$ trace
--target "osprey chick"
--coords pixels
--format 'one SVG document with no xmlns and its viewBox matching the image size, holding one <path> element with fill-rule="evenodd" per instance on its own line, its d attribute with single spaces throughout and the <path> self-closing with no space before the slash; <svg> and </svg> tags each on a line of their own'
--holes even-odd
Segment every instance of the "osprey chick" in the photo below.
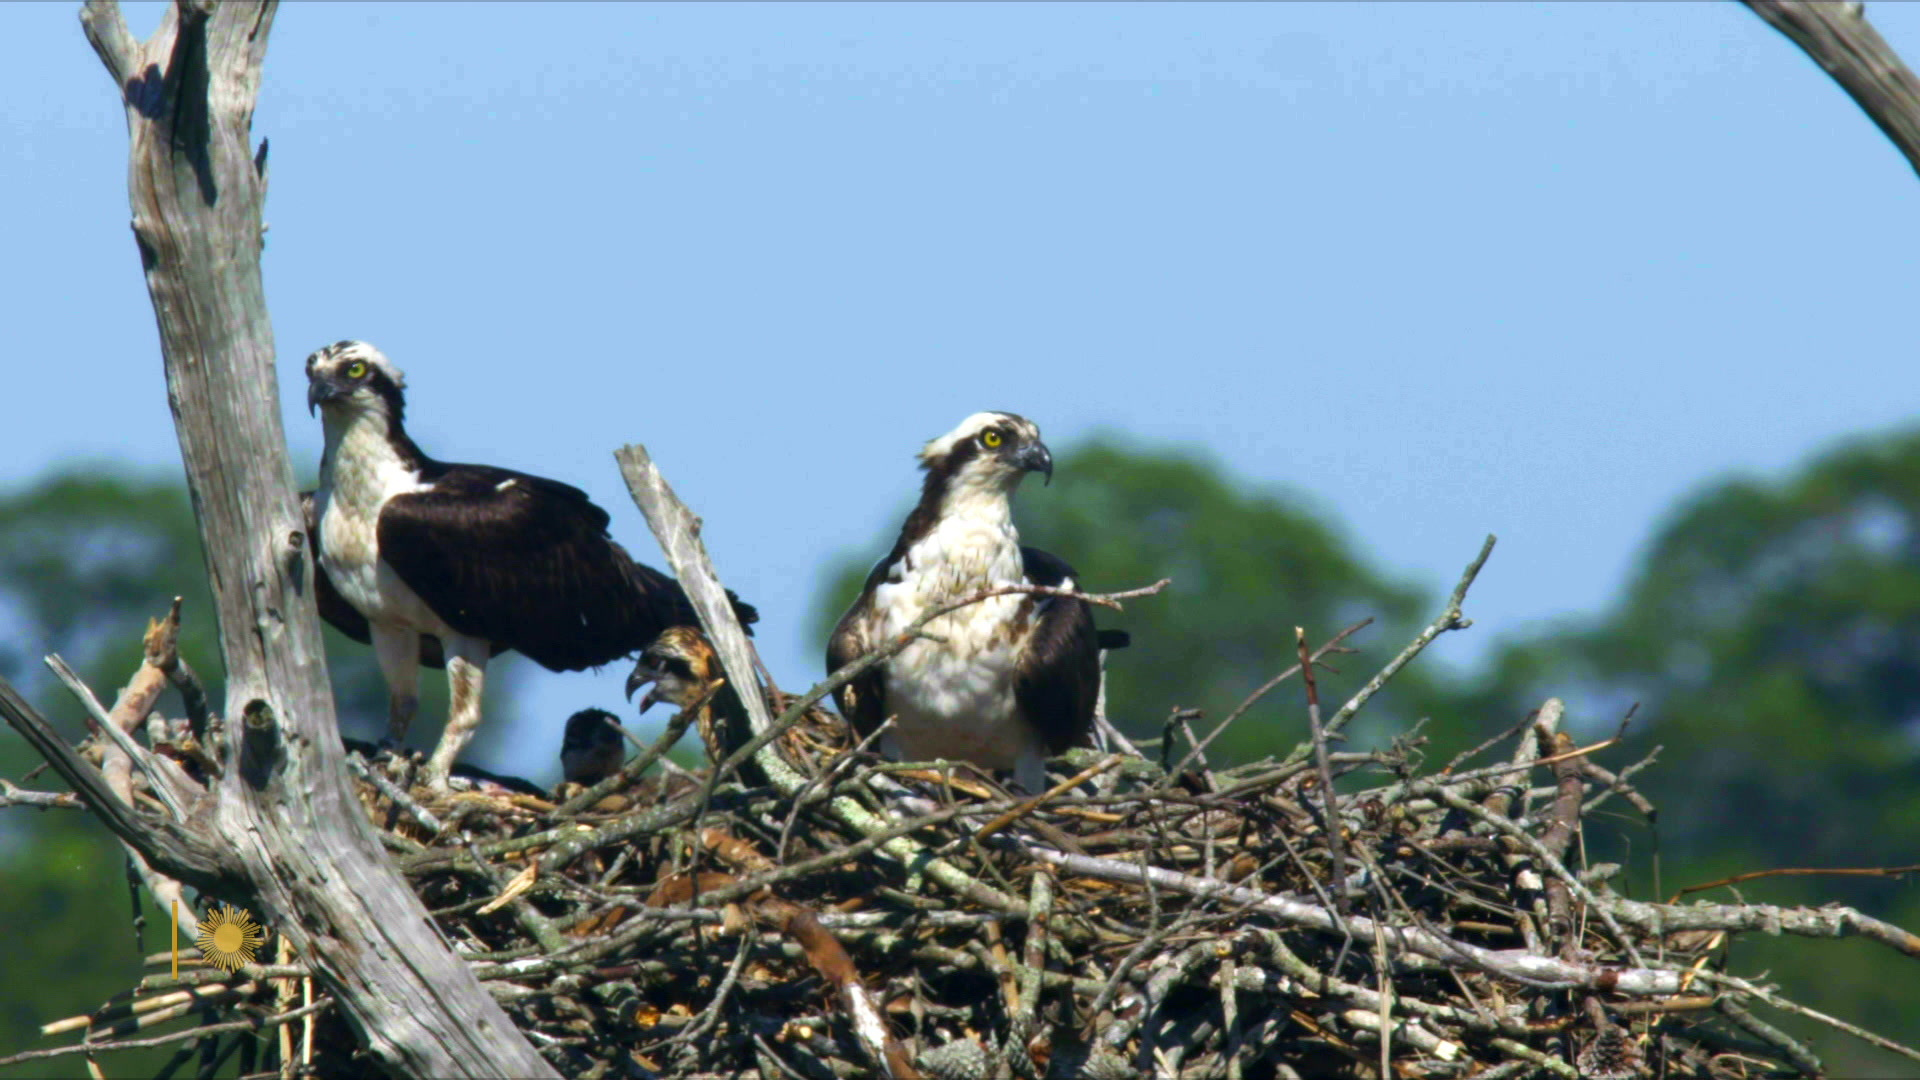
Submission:
<svg viewBox="0 0 1920 1080">
<path fill-rule="evenodd" d="M 378 350 L 363 342 L 341 341 L 307 358 L 308 404 L 322 414 L 325 444 L 314 505 L 317 572 L 364 622 L 390 693 L 389 738 L 402 740 L 417 708 L 417 680 L 424 636 L 438 639 L 452 692 L 447 727 L 427 766 L 428 782 L 442 788 L 455 758 L 479 726 L 485 664 L 495 652 L 513 648 L 553 671 L 595 667 L 641 649 L 667 627 L 696 621 L 679 584 L 634 560 L 607 535 L 608 515 L 577 488 L 552 480 L 491 466 L 444 463 L 428 457 L 404 431 L 404 375 Z M 753 609 L 735 600 L 743 624 L 755 621 Z"/>
<path fill-rule="evenodd" d="M 642 714 L 655 703 L 666 702 L 680 709 L 698 708 L 694 723 L 713 763 L 721 762 L 752 739 L 751 725 L 739 696 L 726 683 L 726 676 L 717 652 L 701 630 L 690 625 L 668 629 L 643 651 L 625 685 L 629 699 L 642 687 L 653 684 L 638 704 Z M 792 762 L 822 761 L 849 746 L 846 724 L 823 708 L 813 706 L 806 717 L 783 734 L 783 748 Z M 794 695 L 768 693 L 768 703 L 776 717 L 792 704 Z"/>
<path fill-rule="evenodd" d="M 604 709 L 589 708 L 578 711 L 570 717 L 565 727 L 560 755 L 564 781 L 587 786 L 595 784 L 619 771 L 625 762 L 626 741 L 616 717 Z"/>
<path fill-rule="evenodd" d="M 1098 687 L 1100 642 L 1088 603 L 1070 598 L 1014 594 L 984 600 L 931 621 L 924 636 L 836 692 L 838 707 L 863 737 L 892 716 L 896 726 L 880 740 L 882 751 L 895 760 L 953 759 L 1013 771 L 1018 785 L 1033 794 L 1045 789 L 1044 759 L 1087 741 Z M 1011 413 L 983 412 L 970 416 L 951 432 L 926 444 L 918 457 L 926 473 L 921 496 L 889 554 L 872 569 L 862 592 L 840 621 L 828 644 L 827 669 L 831 673 L 899 633 L 924 613 L 989 587 L 1027 584 L 1076 589 L 1072 567 L 1054 555 L 1021 545 L 1011 517 L 1011 496 L 1029 471 L 1052 475 L 1052 458 L 1035 424 Z"/>
</svg>

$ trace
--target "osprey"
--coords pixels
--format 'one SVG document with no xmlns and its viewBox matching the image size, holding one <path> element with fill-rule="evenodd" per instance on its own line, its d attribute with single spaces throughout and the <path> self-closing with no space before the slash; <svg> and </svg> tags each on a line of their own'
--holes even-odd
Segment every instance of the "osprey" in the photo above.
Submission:
<svg viewBox="0 0 1920 1080">
<path fill-rule="evenodd" d="M 718 764 L 752 739 L 751 724 L 739 696 L 730 688 L 717 652 L 701 630 L 688 625 L 667 629 L 643 651 L 625 684 L 629 700 L 643 685 L 654 684 L 638 703 L 641 714 L 662 700 L 680 709 L 698 708 L 693 721 L 711 760 Z M 851 745 L 845 722 L 815 705 L 782 736 L 780 747 L 790 762 L 821 762 Z M 791 706 L 796 697 L 762 689 L 775 716 Z"/>
<path fill-rule="evenodd" d="M 602 708 L 581 709 L 570 717 L 565 727 L 560 755 L 564 781 L 590 786 L 619 771 L 625 760 L 626 741 L 616 717 Z"/>
<path fill-rule="evenodd" d="M 1014 593 L 982 601 L 931 621 L 921 637 L 834 694 L 842 713 L 864 737 L 892 717 L 896 726 L 881 738 L 881 750 L 895 760 L 953 759 L 1013 771 L 1018 784 L 1031 794 L 1045 789 L 1044 759 L 1087 741 L 1100 679 L 1099 652 L 1103 643 L 1122 644 L 1122 634 L 1103 639 L 1094 626 L 1090 605 L 1077 599 Z M 826 669 L 831 673 L 899 633 L 926 612 L 991 586 L 1031 584 L 1075 590 L 1074 570 L 1059 557 L 1020 544 L 1011 516 L 1011 496 L 1029 471 L 1052 477 L 1052 458 L 1035 424 L 1013 413 L 983 412 L 968 417 L 949 433 L 926 444 L 918 458 L 926 473 L 920 498 L 888 555 L 878 563 L 830 638 Z"/>
<path fill-rule="evenodd" d="M 341 341 L 307 358 L 308 405 L 322 414 L 325 442 L 315 500 L 314 556 L 328 588 L 364 620 L 390 693 L 389 739 L 402 740 L 417 708 L 417 679 L 424 638 L 437 639 L 452 693 L 447 727 L 427 766 L 427 782 L 443 788 L 452 764 L 479 724 L 485 664 L 496 651 L 518 650 L 550 670 L 581 670 L 636 652 L 669 626 L 695 622 L 695 615 L 677 582 L 635 561 L 607 535 L 608 515 L 573 486 L 507 469 L 436 461 L 422 452 L 404 430 L 404 375 L 378 350 L 363 342 Z M 752 623 L 758 614 L 735 599 L 742 623 Z"/>
</svg>

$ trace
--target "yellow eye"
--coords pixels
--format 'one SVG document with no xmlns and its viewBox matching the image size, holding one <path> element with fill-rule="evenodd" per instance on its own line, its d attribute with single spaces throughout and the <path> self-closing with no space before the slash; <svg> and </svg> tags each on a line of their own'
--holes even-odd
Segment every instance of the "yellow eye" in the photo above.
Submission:
<svg viewBox="0 0 1920 1080">
<path fill-rule="evenodd" d="M 364 361 L 354 361 L 346 370 L 347 377 L 354 379 L 358 379 L 363 377 L 367 374 L 368 366 Z"/>
<path fill-rule="evenodd" d="M 990 449 L 999 447 L 1003 440 L 1001 433 L 994 429 L 988 429 L 980 436 L 982 445 Z"/>
</svg>

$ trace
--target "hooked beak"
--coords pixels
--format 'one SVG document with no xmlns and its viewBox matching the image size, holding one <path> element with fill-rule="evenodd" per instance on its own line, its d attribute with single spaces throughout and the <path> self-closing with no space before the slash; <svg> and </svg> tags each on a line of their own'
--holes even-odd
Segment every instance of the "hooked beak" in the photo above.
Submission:
<svg viewBox="0 0 1920 1080">
<path fill-rule="evenodd" d="M 625 693 L 628 700 L 632 701 L 634 693 L 642 687 L 655 682 L 659 676 L 659 672 L 649 667 L 643 660 L 634 667 L 625 684 Z M 657 685 L 644 694 L 638 705 L 638 712 L 643 714 L 660 700 Z"/>
<path fill-rule="evenodd" d="M 318 406 L 341 396 L 341 389 L 331 381 L 323 378 L 310 379 L 307 400 L 310 416 L 314 414 Z"/>
<path fill-rule="evenodd" d="M 1020 449 L 1014 460 L 1024 470 L 1041 472 L 1044 476 L 1044 483 L 1050 485 L 1053 468 L 1053 462 L 1049 449 L 1043 442 L 1035 441 Z"/>
</svg>

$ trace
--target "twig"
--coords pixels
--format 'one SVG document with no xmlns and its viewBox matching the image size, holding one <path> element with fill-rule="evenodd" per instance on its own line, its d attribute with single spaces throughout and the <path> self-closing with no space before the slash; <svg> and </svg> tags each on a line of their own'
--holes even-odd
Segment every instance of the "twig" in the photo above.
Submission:
<svg viewBox="0 0 1920 1080">
<path fill-rule="evenodd" d="M 221 870 L 219 852 L 197 842 L 197 837 L 157 826 L 113 793 L 102 774 L 72 749 L 9 681 L 0 676 L 0 713 L 75 791 L 85 804 L 118 838 L 140 851 L 149 860 L 191 873 L 195 884 L 216 879 Z"/>
<path fill-rule="evenodd" d="M 76 795 L 70 792 L 50 792 L 26 790 L 0 778 L 0 807 L 15 806 L 31 806 L 41 808 L 83 809 L 84 805 Z"/>
<path fill-rule="evenodd" d="M 1282 682 L 1302 670 L 1301 665 L 1297 663 L 1273 677 L 1250 694 L 1186 754 L 1169 773 L 1175 775 L 1179 774 L 1221 734 L 1254 705 Z M 1341 631 L 1313 653 L 1311 658 L 1316 661 L 1330 652 L 1341 651 L 1340 646 L 1344 640 L 1373 622 L 1373 617 L 1367 617 Z"/>
<path fill-rule="evenodd" d="M 1113 755 L 1085 769 L 1043 793 L 1020 802 L 982 826 L 972 837 L 976 841 L 984 840 L 1033 812 L 1041 806 L 1064 794 L 1077 788 L 1082 784 L 1120 765 L 1125 760 L 1120 755 Z"/>
<path fill-rule="evenodd" d="M 291 1011 L 258 1018 L 249 1018 L 212 1024 L 146 1039 L 89 1042 L 41 1050 L 26 1051 L 0 1058 L 0 1067 L 33 1060 L 41 1060 L 81 1053 L 92 1055 L 114 1051 L 151 1048 L 185 1040 L 203 1038 L 229 1032 L 254 1031 L 287 1023 L 329 1007 L 334 1002 L 330 996 L 323 996 L 311 1004 Z"/>
<path fill-rule="evenodd" d="M 439 836 L 445 829 L 445 825 L 437 816 L 420 804 L 377 769 L 373 768 L 356 752 L 349 752 L 346 756 L 347 764 L 356 776 L 375 787 L 378 791 L 433 834 Z"/>
<path fill-rule="evenodd" d="M 95 1026 L 111 1024 L 128 1017 L 135 1017 L 180 1005 L 209 1000 L 228 995 L 243 995 L 253 992 L 257 985 L 253 980 L 233 984 L 224 980 L 180 990 L 166 992 L 144 998 L 129 998 L 114 1002 L 94 1012 L 47 1023 L 40 1026 L 40 1034 L 44 1037 Z"/>
<path fill-rule="evenodd" d="M 1582 773 L 1575 752 L 1572 738 L 1564 732 L 1555 732 L 1551 737 L 1550 753 L 1542 760 L 1552 760 L 1558 787 L 1557 795 L 1549 813 L 1547 830 L 1540 839 L 1542 847 L 1562 862 L 1579 826 L 1579 816 L 1583 793 Z M 1547 879 L 1546 886 L 1550 932 L 1561 945 L 1563 955 L 1571 955 L 1577 944 L 1573 936 L 1573 920 L 1567 883 L 1557 876 Z M 1545 740 L 1549 737 L 1543 732 L 1541 738 Z"/>
<path fill-rule="evenodd" d="M 712 1031 L 718 1024 L 726 1003 L 734 990 L 752 952 L 753 936 L 749 934 L 742 934 L 733 959 L 709 1003 L 692 1022 L 669 1041 L 692 1042 Z"/>
<path fill-rule="evenodd" d="M 1346 863 L 1337 793 L 1334 787 L 1325 731 L 1321 723 L 1317 685 L 1313 670 L 1313 660 L 1308 651 L 1305 628 L 1295 627 L 1296 645 L 1300 659 L 1299 665 L 1306 689 L 1311 736 L 1325 804 L 1325 825 L 1327 844 L 1333 871 L 1331 892 L 1337 910 L 1344 916 L 1348 911 L 1345 893 Z"/>
<path fill-rule="evenodd" d="M 1046 966 L 1046 945 L 1054 904 L 1053 874 L 1045 867 L 1036 869 L 1032 877 L 1028 905 L 1029 914 L 1023 951 L 1024 964 L 1017 976 L 1020 982 L 1018 1006 L 1008 1025 L 1008 1034 L 1002 1052 L 1009 1062 L 1024 1073 L 1034 1069 L 1027 1046 L 1034 1029 Z"/>
<path fill-rule="evenodd" d="M 864 753 L 895 725 L 890 716 L 857 742 L 844 750 L 792 797 L 792 809 L 783 824 L 775 852 L 776 861 L 785 863 L 792 832 L 804 809 L 822 797 L 821 792 L 832 789 L 860 754 Z"/>
<path fill-rule="evenodd" d="M 1856 935 L 1873 940 L 1906 955 L 1920 960 L 1920 935 L 1845 906 L 1831 905 L 1814 908 L 1740 904 L 1717 905 L 1697 903 L 1685 906 L 1653 904 L 1610 895 L 1604 906 L 1620 923 L 1656 932 L 1709 931 L 1788 933 L 1801 936 L 1835 938 Z"/>
<path fill-rule="evenodd" d="M 1617 774 L 1590 760 L 1584 761 L 1582 767 L 1584 772 L 1608 789 L 1587 802 L 1582 809 L 1583 814 L 1590 813 L 1612 795 L 1617 793 L 1628 800 L 1647 820 L 1650 825 L 1658 822 L 1658 811 L 1648 799 L 1627 781 L 1632 774 L 1649 765 L 1662 748 L 1657 746 L 1642 761 Z"/>
<path fill-rule="evenodd" d="M 1498 538 L 1490 534 L 1475 558 L 1466 568 L 1449 597 L 1446 607 L 1421 633 L 1327 721 L 1325 728 L 1329 735 L 1340 732 L 1365 703 L 1376 693 L 1400 670 L 1444 632 L 1469 628 L 1473 623 L 1463 615 L 1462 608 L 1466 595 L 1495 547 Z M 1290 754 L 1287 762 L 1303 758 L 1311 751 L 1311 747 L 1303 745 Z"/>
<path fill-rule="evenodd" d="M 1746 872 L 1706 883 L 1682 888 L 1668 901 L 1673 903 L 1690 894 L 1775 876 L 1847 876 L 1900 878 L 1920 871 L 1920 864 L 1891 867 L 1849 868 L 1779 868 Z"/>
<path fill-rule="evenodd" d="M 711 904 L 728 902 L 748 896 L 762 889 L 794 880 L 849 862 L 874 851 L 883 849 L 898 839 L 913 833 L 980 810 L 980 806 L 951 806 L 902 822 L 893 822 L 885 827 L 863 835 L 861 840 L 804 860 L 784 864 L 776 869 L 702 894 L 701 902 Z M 1016 904 L 1015 910 L 1024 914 L 1024 907 Z"/>
<path fill-rule="evenodd" d="M 1703 969 L 1699 976 L 1705 980 L 1738 989 L 1780 1010 L 1793 1013 L 1821 1023 L 1872 1045 L 1920 1062 L 1920 1050 L 1895 1041 L 1821 1012 L 1782 998 L 1768 988 L 1738 977 Z"/>
<path fill-rule="evenodd" d="M 56 654 L 45 656 L 45 663 L 78 700 L 100 728 L 146 777 L 154 794 L 167 808 L 175 820 L 185 820 L 187 815 L 181 794 L 175 791 L 171 777 L 163 775 L 157 759 L 152 757 L 118 726 L 83 680 Z"/>
<path fill-rule="evenodd" d="M 1549 871 L 1565 882 L 1570 891 L 1598 916 L 1612 934 L 1619 946 L 1636 966 L 1645 966 L 1634 942 L 1622 929 L 1609 906 L 1601 904 L 1586 884 L 1536 839 L 1519 826 L 1501 815 L 1495 814 L 1443 786 L 1435 785 L 1431 792 L 1448 805 L 1492 826 L 1524 847 Z"/>
<path fill-rule="evenodd" d="M 1740 1028 L 1777 1051 L 1792 1065 L 1806 1076 L 1815 1077 L 1824 1075 L 1825 1071 L 1818 1057 L 1802 1043 L 1755 1016 L 1730 998 L 1722 997 L 1715 1002 L 1715 1009 Z"/>
<path fill-rule="evenodd" d="M 1238 966 L 1232 943 L 1223 944 L 1218 977 L 1222 1017 L 1223 1041 L 1222 1053 L 1227 1080 L 1242 1080 L 1245 1071 L 1239 1059 L 1242 1040 L 1237 984 Z"/>
<path fill-rule="evenodd" d="M 1444 963 L 1466 963 L 1488 972 L 1540 987 L 1595 988 L 1632 996 L 1659 996 L 1680 992 L 1681 973 L 1640 967 L 1624 968 L 1595 966 L 1532 954 L 1523 950 L 1493 950 L 1449 939 L 1425 929 L 1390 927 L 1388 936 L 1404 949 Z M 1029 843 L 1020 846 L 1029 856 L 1090 877 L 1142 883 L 1151 878 L 1158 887 L 1198 898 L 1229 900 L 1295 925 L 1362 938 L 1371 936 L 1375 920 L 1361 915 L 1346 916 L 1305 902 L 1151 866 L 1130 865 L 1103 858 L 1057 852 Z"/>
<path fill-rule="evenodd" d="M 208 729 L 214 717 L 204 685 L 195 671 L 178 653 L 178 635 L 183 598 L 175 595 L 163 624 L 164 632 L 156 641 L 151 634 L 145 652 L 146 662 L 161 671 L 180 697 L 189 722 L 189 729 L 196 739 L 204 743 L 208 737 Z M 211 746 L 216 754 L 223 747 Z"/>
</svg>

